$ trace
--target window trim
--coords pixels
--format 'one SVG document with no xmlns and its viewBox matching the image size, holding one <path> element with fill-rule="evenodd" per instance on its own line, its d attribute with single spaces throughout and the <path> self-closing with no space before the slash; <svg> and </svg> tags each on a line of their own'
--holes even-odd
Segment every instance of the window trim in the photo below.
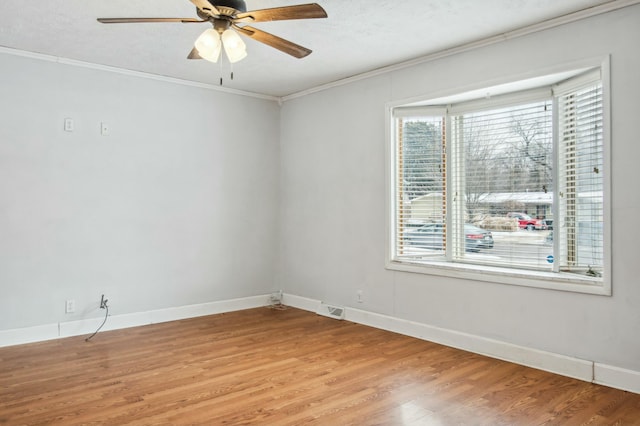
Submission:
<svg viewBox="0 0 640 426">
<path fill-rule="evenodd" d="M 387 153 L 386 170 L 386 201 L 387 205 L 386 236 L 386 269 L 403 272 L 416 273 L 452 278 L 564 291 L 608 296 L 612 295 L 611 240 L 611 172 L 610 154 L 611 150 L 610 83 L 610 58 L 602 58 L 587 60 L 580 63 L 558 68 L 557 73 L 575 73 L 574 78 L 590 69 L 599 72 L 603 95 L 603 113 L 604 189 L 603 211 L 604 215 L 604 275 L 601 279 L 564 272 L 541 271 L 452 262 L 440 259 L 425 260 L 419 264 L 394 259 L 396 226 L 395 219 L 396 207 L 393 201 L 395 196 L 394 177 L 397 172 L 396 165 L 394 111 L 405 110 L 409 113 L 419 110 L 442 108 L 447 96 L 453 97 L 465 96 L 461 91 L 452 91 L 449 95 L 425 96 L 421 100 L 414 98 L 410 100 L 388 103 L 385 108 Z M 564 84 L 560 80 L 550 84 L 520 92 L 513 90 L 501 96 L 517 99 L 521 96 L 529 96 L 537 90 L 550 92 Z M 481 107 L 486 100 L 476 98 L 465 102 L 458 102 L 458 106 L 464 108 L 468 106 Z M 435 105 L 423 99 L 433 99 L 439 102 Z M 536 76 L 544 79 L 551 74 L 547 73 Z M 513 86 L 513 78 L 503 85 Z M 480 87 L 473 92 L 486 90 Z M 491 89 L 499 86 L 494 84 Z M 584 83 L 578 80 L 576 84 Z"/>
</svg>

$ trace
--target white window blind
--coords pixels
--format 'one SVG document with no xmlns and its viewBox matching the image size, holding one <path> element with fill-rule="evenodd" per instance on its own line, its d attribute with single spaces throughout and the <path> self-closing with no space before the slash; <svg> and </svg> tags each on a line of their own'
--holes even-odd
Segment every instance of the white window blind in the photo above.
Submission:
<svg viewBox="0 0 640 426">
<path fill-rule="evenodd" d="M 603 110 L 602 87 L 600 83 L 593 83 L 587 86 L 564 93 L 557 98 L 558 118 L 558 215 L 560 220 L 555 229 L 559 258 L 558 266 L 559 270 L 582 272 L 594 276 L 602 276 L 604 261 L 604 177 Z"/>
<path fill-rule="evenodd" d="M 452 133 L 457 149 L 450 152 L 455 156 L 451 179 L 457 194 L 453 199 L 451 225 L 457 228 L 459 237 L 456 245 L 465 249 L 453 252 L 453 260 L 512 267 L 552 269 L 548 259 L 553 251 L 552 245 L 546 241 L 547 233 L 534 232 L 546 230 L 545 221 L 552 216 L 553 158 L 552 103 L 551 98 L 541 101 L 460 114 L 452 117 Z M 491 231 L 496 242 L 490 250 L 477 249 L 469 240 L 472 234 L 464 231 L 465 224 L 468 229 L 470 224 Z"/>
<path fill-rule="evenodd" d="M 400 114 L 395 117 L 397 134 L 396 167 L 396 187 L 394 203 L 395 207 L 395 258 L 408 259 L 419 257 L 443 255 L 445 248 L 446 187 L 445 136 L 445 123 L 444 116 L 431 116 L 413 117 Z"/>
</svg>

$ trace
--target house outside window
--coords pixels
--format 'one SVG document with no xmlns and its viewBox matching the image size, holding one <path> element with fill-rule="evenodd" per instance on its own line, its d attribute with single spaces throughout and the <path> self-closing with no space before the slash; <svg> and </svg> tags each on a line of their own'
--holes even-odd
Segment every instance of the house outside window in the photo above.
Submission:
<svg viewBox="0 0 640 426">
<path fill-rule="evenodd" d="M 605 108 L 602 72 L 599 66 L 552 85 L 485 98 L 441 105 L 412 105 L 391 107 L 390 217 L 389 268 L 551 288 L 610 294 L 606 232 L 607 202 Z"/>
</svg>

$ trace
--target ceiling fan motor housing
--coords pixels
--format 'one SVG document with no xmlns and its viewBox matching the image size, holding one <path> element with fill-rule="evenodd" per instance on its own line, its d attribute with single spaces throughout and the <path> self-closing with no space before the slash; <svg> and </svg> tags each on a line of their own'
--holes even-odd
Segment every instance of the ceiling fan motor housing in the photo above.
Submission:
<svg viewBox="0 0 640 426">
<path fill-rule="evenodd" d="M 238 12 L 247 12 L 246 4 L 244 0 L 206 0 L 215 7 L 219 9 L 230 8 L 234 9 Z"/>
</svg>

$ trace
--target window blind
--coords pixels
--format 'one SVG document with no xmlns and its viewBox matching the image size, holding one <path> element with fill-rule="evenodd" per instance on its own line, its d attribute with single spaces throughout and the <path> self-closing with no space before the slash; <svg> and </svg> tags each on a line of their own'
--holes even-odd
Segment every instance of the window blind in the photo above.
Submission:
<svg viewBox="0 0 640 426">
<path fill-rule="evenodd" d="M 453 198 L 451 225 L 457 228 L 455 245 L 464 249 L 453 252 L 453 260 L 521 268 L 550 269 L 549 257 L 553 252 L 553 246 L 546 241 L 547 232 L 535 232 L 546 230 L 546 220 L 552 217 L 553 163 L 552 102 L 550 98 L 546 100 L 455 115 L 452 119 L 452 131 L 457 149 L 451 152 L 457 167 L 451 169 L 457 196 Z M 469 229 L 469 224 L 491 232 L 495 243 L 490 251 L 476 250 L 471 239 L 480 237 Z"/>
<path fill-rule="evenodd" d="M 598 276 L 602 274 L 604 260 L 604 177 L 603 110 L 602 87 L 600 83 L 593 83 L 587 86 L 558 96 L 557 103 L 559 111 L 558 118 L 558 182 L 559 186 L 558 201 L 558 215 L 560 220 L 556 228 L 559 259 L 558 268 L 568 271 L 584 271 L 590 275 Z"/>
<path fill-rule="evenodd" d="M 396 158 L 395 225 L 395 258 L 400 260 L 411 258 L 442 255 L 445 249 L 446 231 L 445 221 L 446 213 L 446 197 L 445 126 L 444 115 L 413 117 L 401 115 L 396 120 L 397 141 Z"/>
</svg>

